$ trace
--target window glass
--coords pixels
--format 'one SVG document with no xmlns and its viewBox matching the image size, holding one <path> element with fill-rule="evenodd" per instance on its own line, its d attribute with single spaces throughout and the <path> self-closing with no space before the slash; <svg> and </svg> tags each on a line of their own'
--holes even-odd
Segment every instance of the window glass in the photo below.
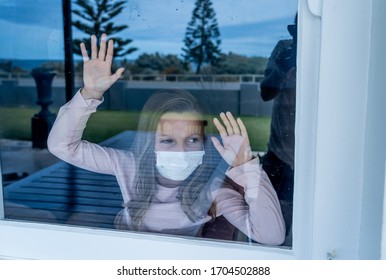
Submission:
<svg viewBox="0 0 386 280">
<path fill-rule="evenodd" d="M 65 97 L 62 8 L 61 1 L 55 1 L 9 1 L 0 3 L 0 33 L 4 40 L 0 57 L 0 113 L 1 117 L 0 130 L 0 143 L 1 167 L 5 209 L 4 210 L 5 218 L 55 222 L 55 216 L 48 208 L 43 206 L 40 194 L 46 193 L 41 189 L 37 194 L 32 188 L 13 187 L 24 180 L 29 181 L 32 175 L 60 161 L 50 154 L 46 148 L 46 139 L 49 129 L 56 116 L 56 108 L 65 102 Z"/>
<path fill-rule="evenodd" d="M 97 1 L 71 1 L 71 13 L 63 13 L 62 1 L 37 0 L 0 4 L 0 34 L 6 39 L 4 49 L 0 55 L 0 137 L 5 219 L 12 219 L 102 228 L 188 236 L 273 245 L 291 245 L 291 236 L 296 75 L 297 0 L 266 1 L 242 0 L 237 6 L 230 0 L 107 1 L 110 5 L 96 5 Z M 64 35 L 72 36 L 73 44 L 64 45 Z M 67 21 L 72 21 L 72 29 L 65 29 Z M 111 52 L 114 45 L 114 58 L 111 62 Z M 110 45 L 105 42 L 111 39 L 115 42 Z"/>
</svg>

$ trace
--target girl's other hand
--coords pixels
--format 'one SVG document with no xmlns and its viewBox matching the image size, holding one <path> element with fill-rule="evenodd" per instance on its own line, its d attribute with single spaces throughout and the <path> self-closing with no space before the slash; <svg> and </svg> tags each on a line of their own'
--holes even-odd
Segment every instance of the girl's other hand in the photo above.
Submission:
<svg viewBox="0 0 386 280">
<path fill-rule="evenodd" d="M 211 139 L 215 147 L 220 154 L 223 158 L 229 165 L 233 167 L 246 163 L 252 159 L 252 153 L 249 140 L 247 131 L 241 119 L 237 117 L 237 122 L 231 113 L 227 112 L 226 114 L 222 113 L 220 115 L 223 124 L 215 117 L 213 121 L 220 134 L 223 143 L 222 145 L 217 138 L 213 137 Z"/>
</svg>

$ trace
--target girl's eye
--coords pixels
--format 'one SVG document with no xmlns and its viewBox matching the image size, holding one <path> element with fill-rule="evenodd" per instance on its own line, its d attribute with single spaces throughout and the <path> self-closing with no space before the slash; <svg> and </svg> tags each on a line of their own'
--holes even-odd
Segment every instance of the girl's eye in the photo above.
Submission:
<svg viewBox="0 0 386 280">
<path fill-rule="evenodd" d="M 162 144 L 170 144 L 174 142 L 173 139 L 161 139 L 160 142 Z"/>
<path fill-rule="evenodd" d="M 193 138 L 189 138 L 187 141 L 187 142 L 193 144 L 201 142 L 200 141 L 200 139 L 196 137 L 191 137 Z"/>
</svg>

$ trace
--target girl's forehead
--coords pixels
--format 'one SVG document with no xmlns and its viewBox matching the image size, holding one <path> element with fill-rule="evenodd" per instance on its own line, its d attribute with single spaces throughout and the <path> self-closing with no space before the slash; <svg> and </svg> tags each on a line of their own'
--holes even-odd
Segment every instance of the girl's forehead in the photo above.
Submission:
<svg viewBox="0 0 386 280">
<path fill-rule="evenodd" d="M 161 118 L 158 124 L 157 129 L 159 133 L 166 134 L 173 134 L 177 133 L 181 134 L 203 134 L 204 122 L 199 114 L 195 113 L 165 113 Z"/>
<path fill-rule="evenodd" d="M 181 113 L 173 112 L 170 112 L 163 114 L 160 119 L 160 123 L 162 121 L 202 121 L 202 117 L 200 114 L 193 112 L 185 112 Z"/>
</svg>

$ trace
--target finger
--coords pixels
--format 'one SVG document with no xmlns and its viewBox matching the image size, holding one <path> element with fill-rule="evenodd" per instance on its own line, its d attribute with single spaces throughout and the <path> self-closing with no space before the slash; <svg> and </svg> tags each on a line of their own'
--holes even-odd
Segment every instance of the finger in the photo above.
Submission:
<svg viewBox="0 0 386 280">
<path fill-rule="evenodd" d="M 226 130 L 228 134 L 229 135 L 233 135 L 234 133 L 231 125 L 227 117 L 224 113 L 220 113 L 220 116 L 226 128 Z"/>
<path fill-rule="evenodd" d="M 106 34 L 102 34 L 100 42 L 100 46 L 99 50 L 98 59 L 104 61 L 106 56 L 106 46 L 107 36 Z"/>
<path fill-rule="evenodd" d="M 119 68 L 112 76 L 111 74 L 111 83 L 115 83 L 122 75 L 124 71 L 124 68 L 123 67 Z"/>
<path fill-rule="evenodd" d="M 240 118 L 237 118 L 237 122 L 240 128 L 241 134 L 241 135 L 247 138 L 248 140 L 248 135 L 247 130 L 243 122 Z"/>
<path fill-rule="evenodd" d="M 107 51 L 106 56 L 106 61 L 112 61 L 113 59 L 113 54 L 114 44 L 113 40 L 109 40 L 108 43 Z"/>
<path fill-rule="evenodd" d="M 97 57 L 97 40 L 95 35 L 92 35 L 91 38 L 91 59 L 96 59 Z"/>
<path fill-rule="evenodd" d="M 235 119 L 231 113 L 232 112 L 227 112 L 226 115 L 232 127 L 233 131 L 234 134 L 239 135 L 240 135 L 240 130 L 238 125 Z"/>
<path fill-rule="evenodd" d="M 224 154 L 224 150 L 225 150 L 218 139 L 214 137 L 211 137 L 212 142 L 214 146 L 221 156 Z"/>
<path fill-rule="evenodd" d="M 214 117 L 213 122 L 215 126 L 219 132 L 220 136 L 223 138 L 227 136 L 228 135 L 225 129 L 218 119 Z"/>
<path fill-rule="evenodd" d="M 84 43 L 81 43 L 80 46 L 82 57 L 84 62 L 88 61 L 89 59 L 89 57 Z"/>
</svg>

